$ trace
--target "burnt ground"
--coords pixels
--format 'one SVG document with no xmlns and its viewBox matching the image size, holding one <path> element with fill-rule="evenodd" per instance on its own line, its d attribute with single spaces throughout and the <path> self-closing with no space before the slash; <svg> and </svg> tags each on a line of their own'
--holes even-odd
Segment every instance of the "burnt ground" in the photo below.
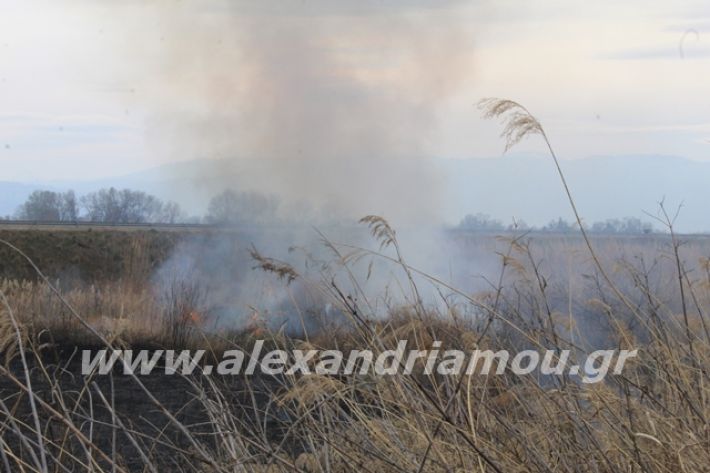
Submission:
<svg viewBox="0 0 710 473">
<path fill-rule="evenodd" d="M 100 449 L 130 471 L 143 471 L 144 464 L 134 446 L 123 432 L 112 428 L 112 414 L 94 388 L 90 394 L 84 390 L 86 378 L 81 375 L 81 361 L 79 356 L 61 360 L 44 360 L 41 368 L 36 360 L 30 360 L 31 380 L 34 393 L 57 411 L 69 410 L 74 423 Z M 128 429 L 134 431 L 134 439 L 142 445 L 162 471 L 194 471 L 202 463 L 188 440 L 132 378 L 116 368 L 113 375 L 96 375 L 93 380 L 108 402 L 112 403 L 119 419 Z M 151 375 L 138 375 L 141 381 L 168 411 L 204 441 L 214 427 L 197 397 L 197 390 L 187 379 L 155 370 Z M 277 387 L 276 379 L 252 376 L 247 384 L 243 376 L 211 378 L 219 385 L 229 407 L 235 411 L 246 429 L 255 424 L 254 405 L 264 407 Z M 0 376 L 0 397 L 18 424 L 33 425 L 29 397 L 8 376 Z M 47 409 L 40 408 L 41 423 L 47 437 L 85 461 L 87 454 L 78 442 L 64 439 L 66 431 L 61 421 L 49 414 Z M 0 413 L 0 431 L 3 439 L 18 456 L 28 459 L 30 454 L 8 423 L 8 414 L 2 409 Z M 24 374 L 20 360 L 17 356 L 10 364 L 10 371 L 24 383 Z M 278 430 L 275 422 L 267 421 L 265 435 L 278 438 Z M 187 453 L 179 455 L 168 445 L 176 446 Z M 55 393 L 61 390 L 64 407 Z M 51 449 L 54 456 L 59 456 L 59 448 L 55 447 Z M 36 435 L 30 432 L 26 438 L 34 440 Z M 69 464 L 65 453 L 61 463 Z M 70 468 L 69 471 L 84 471 L 79 468 Z M 112 454 L 115 434 L 115 453 Z M 196 378 L 193 382 L 204 383 Z M 27 433 L 28 429 L 19 427 Z"/>
</svg>

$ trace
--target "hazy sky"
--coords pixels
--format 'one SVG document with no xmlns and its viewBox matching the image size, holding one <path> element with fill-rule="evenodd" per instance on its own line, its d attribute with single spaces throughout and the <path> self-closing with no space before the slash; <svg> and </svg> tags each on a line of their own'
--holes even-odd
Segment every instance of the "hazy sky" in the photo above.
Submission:
<svg viewBox="0 0 710 473">
<path fill-rule="evenodd" d="M 177 160 L 206 157 L 197 150 L 177 154 L 164 135 L 157 132 L 155 104 L 169 102 L 177 109 L 200 110 L 199 98 L 210 94 L 210 90 L 182 103 L 176 93 L 161 95 L 170 86 L 170 63 L 163 60 L 167 49 L 190 40 L 190 22 L 200 23 L 207 32 L 212 22 L 224 28 L 219 16 L 255 16 L 331 26 L 318 40 L 330 43 L 341 69 L 323 71 L 324 75 L 351 74 L 374 89 L 395 84 L 406 96 L 410 84 L 418 81 L 417 71 L 443 67 L 431 50 L 410 73 L 399 54 L 398 35 L 415 35 L 423 17 L 444 22 L 455 17 L 457 41 L 436 43 L 455 50 L 440 52 L 466 65 L 456 72 L 457 83 L 426 84 L 426 87 L 451 87 L 436 100 L 431 134 L 418 151 L 440 157 L 487 157 L 501 155 L 498 125 L 481 121 L 475 105 L 481 97 L 500 96 L 521 101 L 542 121 L 562 158 L 630 154 L 670 154 L 698 160 L 710 160 L 710 4 L 706 1 L 591 1 L 387 2 L 270 2 L 259 8 L 226 7 L 224 2 L 107 2 L 71 0 L 0 0 L 0 180 L 39 180 L 114 176 Z M 403 28 L 400 20 L 386 38 L 388 28 L 380 17 L 411 18 L 411 28 Z M 541 151 L 540 143 L 530 139 L 520 150 Z M 393 45 L 387 55 L 374 55 L 382 41 Z M 380 22 L 364 40 L 365 22 Z M 428 29 L 433 39 L 444 32 L 446 24 L 440 29 Z M 188 72 L 198 74 L 199 61 Z M 419 83 L 410 90 L 421 91 L 423 86 Z M 236 63 L 233 75 L 242 73 Z M 205 47 L 204 58 L 213 53 Z"/>
</svg>

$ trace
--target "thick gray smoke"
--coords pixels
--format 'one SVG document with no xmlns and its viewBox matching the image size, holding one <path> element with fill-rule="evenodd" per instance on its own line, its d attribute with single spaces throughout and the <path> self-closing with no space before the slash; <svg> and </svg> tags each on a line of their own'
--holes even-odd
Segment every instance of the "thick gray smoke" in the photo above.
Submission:
<svg viewBox="0 0 710 473">
<path fill-rule="evenodd" d="M 277 195 L 281 201 L 279 221 L 301 223 L 276 231 L 252 229 L 247 237 L 200 237 L 179 247 L 170 261 L 155 274 L 159 287 L 169 284 L 176 275 L 207 285 L 210 306 L 219 308 L 222 318 L 244 324 L 253 308 L 279 314 L 278 318 L 290 318 L 295 299 L 307 299 L 301 287 L 273 290 L 273 281 L 253 272 L 247 249 L 252 243 L 264 254 L 287 260 L 304 270 L 302 258 L 286 251 L 290 245 L 306 246 L 316 259 L 334 258 L 311 229 L 303 230 L 303 223 L 353 222 L 367 214 L 383 215 L 396 226 L 414 228 L 404 246 L 411 262 L 422 268 L 440 274 L 450 269 L 437 232 L 430 229 L 441 222 L 442 179 L 433 163 L 439 109 L 473 76 L 472 32 L 463 21 L 458 2 L 386 2 L 352 1 L 252 2 L 216 1 L 212 2 L 169 2 L 128 7 L 123 11 L 139 25 L 136 36 L 125 41 L 126 61 L 134 71 L 137 104 L 146 108 L 148 118 L 147 137 L 154 150 L 176 160 L 211 159 L 189 189 L 175 189 L 181 198 L 203 199 L 226 188 Z M 372 294 L 398 299 L 398 286 L 387 269 L 368 278 Z M 339 233 L 338 241 L 370 247 L 364 231 Z M 366 264 L 357 270 L 364 275 L 368 269 Z"/>
<path fill-rule="evenodd" d="M 351 219 L 370 213 L 382 214 L 398 223 L 439 220 L 441 179 L 426 157 L 436 153 L 431 140 L 436 136 L 438 108 L 472 77 L 472 34 L 467 31 L 455 4 L 437 3 L 436 7 L 424 7 L 421 2 L 265 2 L 222 2 L 168 3 L 129 11 L 147 13 L 155 19 L 152 33 L 128 44 L 137 49 L 132 57 L 141 70 L 137 75 L 150 118 L 149 137 L 159 151 L 179 159 L 215 158 L 213 177 L 204 184 L 212 191 L 226 187 L 278 194 L 288 215 L 308 206 L 318 217 Z"/>
</svg>

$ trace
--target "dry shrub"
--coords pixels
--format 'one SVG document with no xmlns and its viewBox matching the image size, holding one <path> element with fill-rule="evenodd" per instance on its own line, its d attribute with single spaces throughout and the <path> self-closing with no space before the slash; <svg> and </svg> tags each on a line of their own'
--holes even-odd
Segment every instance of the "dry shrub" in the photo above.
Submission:
<svg viewBox="0 0 710 473">
<path fill-rule="evenodd" d="M 109 282 L 98 285 L 79 286 L 64 292 L 62 297 L 94 328 L 111 339 L 119 338 L 137 343 L 161 337 L 160 329 L 155 327 L 160 320 L 159 307 L 149 288 L 138 288 L 118 282 Z M 51 289 L 50 283 L 43 281 L 26 281 L 4 280 L 0 282 L 0 291 L 6 294 L 11 305 L 18 318 L 29 334 L 46 342 L 70 346 L 93 345 L 101 342 L 85 329 L 66 306 Z"/>
<path fill-rule="evenodd" d="M 207 294 L 203 286 L 196 280 L 175 277 L 171 279 L 167 286 L 161 288 L 160 300 L 162 308 L 162 323 L 164 339 L 167 347 L 174 348 L 186 347 L 195 334 L 196 330 L 200 327 L 208 313 L 206 302 Z"/>
</svg>

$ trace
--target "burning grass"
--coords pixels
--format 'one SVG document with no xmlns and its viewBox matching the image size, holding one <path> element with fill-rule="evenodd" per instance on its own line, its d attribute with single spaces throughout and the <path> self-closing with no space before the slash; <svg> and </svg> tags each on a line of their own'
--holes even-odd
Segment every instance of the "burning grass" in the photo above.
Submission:
<svg viewBox="0 0 710 473">
<path fill-rule="evenodd" d="M 609 295 L 600 279 L 592 281 L 599 293 L 588 301 L 588 317 L 595 317 L 607 348 L 639 349 L 639 356 L 619 375 L 611 375 L 602 383 L 586 386 L 573 377 L 429 375 L 278 376 L 265 383 L 261 377 L 219 377 L 197 374 L 183 378 L 181 392 L 190 393 L 184 407 L 196 405 L 200 414 L 190 423 L 180 416 L 180 409 L 155 396 L 141 390 L 148 380 L 128 377 L 100 385 L 94 376 L 83 377 L 70 391 L 63 382 L 52 382 L 60 366 L 42 353 L 39 314 L 58 314 L 48 333 L 77 333 L 83 329 L 94 345 L 118 346 L 150 335 L 155 343 L 189 345 L 199 339 L 226 348 L 246 349 L 253 336 L 230 337 L 202 332 L 199 291 L 176 287 L 167 303 L 147 291 L 119 284 L 56 294 L 50 281 L 19 283 L 6 281 L 0 286 L 5 297 L 2 328 L 4 352 L 15 361 L 0 368 L 15 393 L 0 404 L 3 434 L 2 461 L 12 471 L 21 466 L 26 471 L 164 471 L 246 471 L 250 472 L 399 471 L 703 471 L 710 459 L 710 433 L 707 428 L 710 345 L 704 326 L 710 284 L 701 276 L 692 280 L 681 262 L 686 305 L 679 303 L 680 290 L 657 295 L 640 266 L 619 265 L 632 283 L 617 289 L 635 303 L 630 307 Z M 499 286 L 472 296 L 446 287 L 458 298 L 435 309 L 423 303 L 413 273 L 396 251 L 391 258 L 411 283 L 407 302 L 392 308 L 386 319 L 368 311 L 369 304 L 355 283 L 349 287 L 321 283 L 320 289 L 344 319 L 338 330 L 317 331 L 295 339 L 261 325 L 259 334 L 275 348 L 368 349 L 378 354 L 406 338 L 415 349 L 430 349 L 434 340 L 443 341 L 442 349 L 570 349 L 580 357 L 587 349 L 583 335 L 565 315 L 549 309 L 552 295 L 529 244 L 514 238 L 501 255 Z M 120 394 L 119 384 L 132 384 L 162 414 L 155 428 L 170 435 L 153 437 L 133 424 L 133 413 L 108 401 Z M 179 322 L 192 324 L 179 341 L 170 332 Z M 173 382 L 167 378 L 159 384 L 170 390 Z M 17 409 L 34 400 L 34 409 Z M 128 446 L 117 447 L 107 435 Z M 294 280 L 304 277 L 291 268 Z"/>
<path fill-rule="evenodd" d="M 386 220 L 371 216 L 363 219 L 380 245 L 379 252 L 325 242 L 334 259 L 332 266 L 313 261 L 318 270 L 304 275 L 291 266 L 254 252 L 257 267 L 314 292 L 339 324 L 330 326 L 328 317 L 312 332 L 304 322 L 300 337 L 287 336 L 282 328 L 254 322 L 271 346 L 286 349 L 332 348 L 370 350 L 376 355 L 395 348 L 398 340 L 407 339 L 411 349 L 428 350 L 438 339 L 443 349 L 570 350 L 578 359 L 593 348 L 638 350 L 638 356 L 621 371 L 596 384 L 582 384 L 576 376 L 515 376 L 509 371 L 500 376 L 416 374 L 327 376 L 221 377 L 201 374 L 162 380 L 151 390 L 148 379 L 132 374 L 100 384 L 94 375 L 75 377 L 65 361 L 48 361 L 41 343 L 41 322 L 83 330 L 101 346 L 111 349 L 130 341 L 130 332 L 118 330 L 118 322 L 135 309 L 156 319 L 164 341 L 179 342 L 171 331 L 185 322 L 189 328 L 180 344 L 199 339 L 213 347 L 246 349 L 253 337 L 231 337 L 201 331 L 202 303 L 199 289 L 177 285 L 166 301 L 148 297 L 145 288 L 121 286 L 92 306 L 98 292 L 61 292 L 42 275 L 35 286 L 6 282 L 2 287 L 1 345 L 10 359 L 0 369 L 10 389 L 0 403 L 0 462 L 7 471 L 81 471 L 324 472 L 646 472 L 685 472 L 710 471 L 709 387 L 710 345 L 707 316 L 710 298 L 706 248 L 696 243 L 686 252 L 669 219 L 664 254 L 646 246 L 637 254 L 617 255 L 583 232 L 572 249 L 587 257 L 553 267 L 563 276 L 548 275 L 535 246 L 525 237 L 508 238 L 499 252 L 498 272 L 486 290 L 465 291 L 418 270 L 406 263 L 395 233 Z M 352 266 L 367 258 L 387 261 L 401 276 L 402 297 L 383 314 Z M 492 118 L 510 113 L 504 132 L 510 146 L 533 132 L 547 138 L 539 123 L 515 102 L 488 101 L 484 105 Z M 130 384 L 160 417 L 139 428 L 134 407 L 120 407 L 117 384 Z M 176 408 L 157 396 L 169 390 L 189 395 L 183 406 Z M 93 316 L 112 313 L 113 328 L 103 331 Z M 423 295 L 423 284 L 435 288 L 441 303 L 431 304 Z M 197 419 L 182 415 L 191 407 L 200 411 Z M 554 244 L 546 256 L 562 252 Z M 71 390 L 61 376 L 73 378 Z M 33 316 L 50 313 L 50 320 Z"/>
</svg>

